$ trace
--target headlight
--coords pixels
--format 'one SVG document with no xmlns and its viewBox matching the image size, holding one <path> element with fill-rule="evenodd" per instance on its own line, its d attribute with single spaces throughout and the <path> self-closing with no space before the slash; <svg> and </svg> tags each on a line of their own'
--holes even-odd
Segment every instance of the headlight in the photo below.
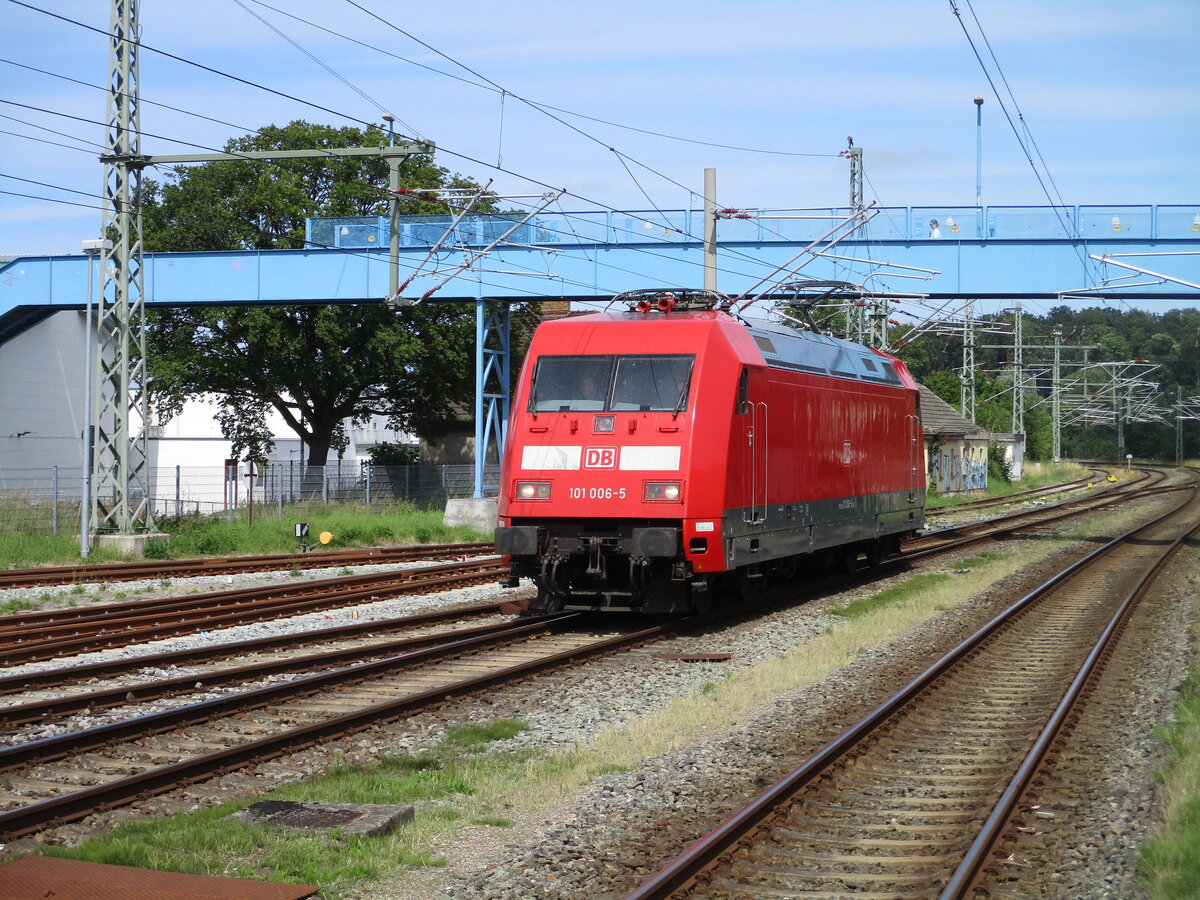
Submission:
<svg viewBox="0 0 1200 900">
<path fill-rule="evenodd" d="M 524 481 L 516 483 L 515 498 L 522 500 L 549 500 L 551 491 L 551 482 L 534 482 Z"/>
<path fill-rule="evenodd" d="M 681 500 L 681 484 L 677 482 L 650 482 L 645 484 L 643 497 L 644 501 L 659 501 L 673 502 Z"/>
</svg>

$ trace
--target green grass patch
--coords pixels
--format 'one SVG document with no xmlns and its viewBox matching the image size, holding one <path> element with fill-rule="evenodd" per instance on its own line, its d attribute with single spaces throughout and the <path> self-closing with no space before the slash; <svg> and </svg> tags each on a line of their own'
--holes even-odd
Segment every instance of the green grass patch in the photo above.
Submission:
<svg viewBox="0 0 1200 900">
<path fill-rule="evenodd" d="M 39 605 L 31 601 L 23 600 L 6 600 L 0 603 L 0 615 L 13 615 L 26 610 L 35 608 Z"/>
<path fill-rule="evenodd" d="M 459 727 L 451 730 L 447 733 L 446 740 L 447 745 L 468 750 L 475 750 L 492 741 L 510 738 L 521 732 L 529 730 L 529 726 L 522 722 L 510 719 L 503 719 L 492 723 Z"/>
<path fill-rule="evenodd" d="M 830 610 L 830 614 L 850 619 L 862 618 L 883 607 L 891 605 L 919 597 L 935 587 L 940 585 L 953 576 L 943 573 L 928 573 L 914 576 L 902 584 L 881 591 Z"/>
<path fill-rule="evenodd" d="M 1147 894 L 1154 900 L 1200 897 L 1200 662 L 1195 662 L 1177 700 L 1175 722 L 1161 731 L 1172 752 L 1166 768 L 1160 776 L 1160 794 L 1164 803 L 1164 822 L 1158 835 L 1141 846 L 1139 872 Z M 1192 626 L 1195 637 L 1200 641 L 1200 619 Z"/>
<path fill-rule="evenodd" d="M 365 765 L 342 760 L 322 776 L 282 787 L 270 794 L 272 800 L 354 803 L 413 804 L 417 819 L 390 836 L 371 838 L 343 834 L 340 830 L 321 833 L 242 823 L 228 816 L 255 801 L 249 800 L 156 820 L 125 823 L 74 848 L 45 847 L 45 854 L 88 861 L 214 876 L 259 879 L 320 885 L 322 898 L 337 898 L 371 880 L 393 877 L 405 869 L 445 865 L 434 849 L 438 837 L 452 824 L 465 822 L 482 827 L 509 827 L 513 822 L 477 795 L 490 784 L 509 781 L 530 765 L 530 754 L 484 753 L 489 743 L 528 729 L 526 724 L 510 719 L 450 731 L 441 745 L 424 753 L 379 759 Z"/>
<path fill-rule="evenodd" d="M 442 511 L 420 509 L 401 503 L 371 506 L 298 504 L 279 509 L 264 510 L 256 514 L 252 526 L 242 509 L 239 517 L 229 518 L 222 516 L 163 518 L 155 526 L 169 538 L 147 540 L 146 557 L 156 559 L 273 554 L 299 551 L 294 529 L 296 522 L 309 522 L 311 539 L 325 531 L 333 535 L 330 543 L 312 551 L 349 549 L 387 545 L 488 541 L 492 537 L 465 526 L 445 527 Z M 78 538 L 8 531 L 3 524 L 3 509 L 0 505 L 0 568 L 18 568 L 79 563 Z M 88 562 L 119 561 L 130 557 L 96 546 L 89 555 Z"/>
<path fill-rule="evenodd" d="M 995 551 L 984 551 L 975 556 L 963 561 L 960 566 L 966 568 L 982 566 L 988 563 L 998 561 L 1006 558 L 1009 554 Z"/>
</svg>

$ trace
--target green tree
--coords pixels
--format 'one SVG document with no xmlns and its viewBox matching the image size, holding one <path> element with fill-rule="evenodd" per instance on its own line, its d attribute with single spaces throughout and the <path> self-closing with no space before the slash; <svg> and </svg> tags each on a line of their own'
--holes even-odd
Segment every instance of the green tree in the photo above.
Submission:
<svg viewBox="0 0 1200 900">
<path fill-rule="evenodd" d="M 265 416 L 273 407 L 306 444 L 309 464 L 324 465 L 331 451 L 345 445 L 344 420 L 360 422 L 375 414 L 387 416 L 394 427 L 419 431 L 432 421 L 433 411 L 470 400 L 474 386 L 474 311 L 472 305 L 435 303 L 394 311 L 381 304 L 325 306 L 170 308 L 151 313 L 147 338 L 150 391 L 156 408 L 167 417 L 188 398 L 217 394 L 219 423 L 239 455 L 263 456 L 271 444 Z M 375 156 L 273 161 L 223 161 L 174 169 L 165 183 L 144 182 L 143 211 L 145 248 L 152 251 L 303 248 L 305 218 L 316 216 L 385 214 L 387 206 L 388 163 Z M 227 152 L 369 146 L 382 143 L 383 133 L 297 122 L 226 143 Z M 429 156 L 413 156 L 400 165 L 402 185 L 420 190 L 471 184 L 435 165 Z M 447 213 L 447 209 L 426 193 L 404 194 L 403 214 Z"/>
</svg>

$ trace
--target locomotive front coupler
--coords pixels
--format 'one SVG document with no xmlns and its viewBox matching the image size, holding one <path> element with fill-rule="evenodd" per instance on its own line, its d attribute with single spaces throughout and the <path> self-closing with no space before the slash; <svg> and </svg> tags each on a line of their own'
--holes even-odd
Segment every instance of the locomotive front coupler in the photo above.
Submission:
<svg viewBox="0 0 1200 900">
<path fill-rule="evenodd" d="M 603 579 L 606 573 L 606 569 L 603 551 L 605 544 L 604 538 L 594 536 L 587 539 L 588 564 L 584 574 L 591 576 L 595 576 Z"/>
</svg>

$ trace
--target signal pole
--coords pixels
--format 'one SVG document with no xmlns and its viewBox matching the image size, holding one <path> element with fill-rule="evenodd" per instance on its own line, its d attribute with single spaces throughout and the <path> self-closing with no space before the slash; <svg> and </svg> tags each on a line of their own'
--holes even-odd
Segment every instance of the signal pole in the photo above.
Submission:
<svg viewBox="0 0 1200 900">
<path fill-rule="evenodd" d="M 716 189 L 716 168 L 705 168 L 704 173 L 704 289 L 717 291 L 717 222 L 715 193 Z"/>
<path fill-rule="evenodd" d="M 1061 347 L 1062 331 L 1061 326 L 1056 325 L 1053 334 L 1052 404 L 1052 460 L 1057 465 L 1061 460 Z"/>
<path fill-rule="evenodd" d="M 1012 410 L 1012 433 L 1024 435 L 1024 403 L 1023 384 L 1024 380 L 1023 351 L 1023 314 L 1021 302 L 1017 299 L 1015 307 L 1013 356 L 1014 392 Z"/>
<path fill-rule="evenodd" d="M 960 382 L 960 405 L 963 416 L 973 423 L 976 421 L 975 339 L 973 316 L 974 312 L 974 299 L 968 299 L 964 309 L 964 325 L 962 359 L 962 372 Z"/>
<path fill-rule="evenodd" d="M 863 205 L 863 184 L 862 149 L 854 147 L 852 138 L 848 138 L 849 145 L 848 152 L 850 164 L 850 208 L 854 210 L 861 209 Z"/>
</svg>

